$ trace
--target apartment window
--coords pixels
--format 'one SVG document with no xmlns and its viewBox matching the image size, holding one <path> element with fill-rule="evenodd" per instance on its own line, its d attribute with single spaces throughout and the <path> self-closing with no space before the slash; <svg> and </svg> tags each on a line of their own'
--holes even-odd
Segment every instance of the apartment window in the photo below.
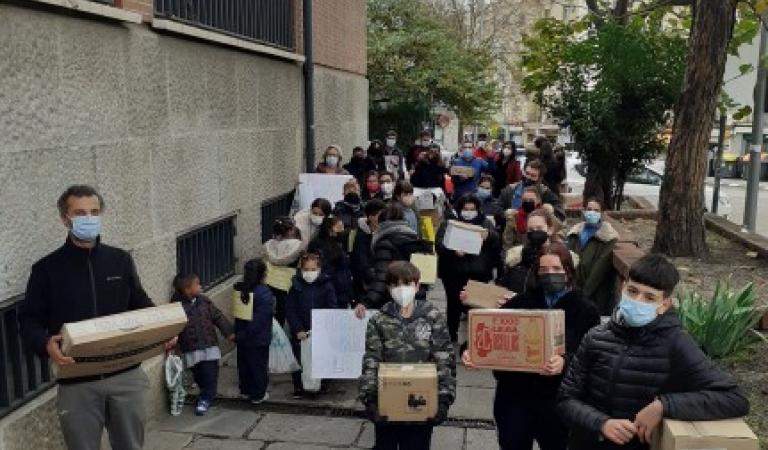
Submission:
<svg viewBox="0 0 768 450">
<path fill-rule="evenodd" d="M 275 219 L 280 217 L 289 215 L 293 201 L 295 191 L 292 191 L 285 194 L 270 199 L 263 202 L 261 208 L 261 233 L 262 243 L 263 243 L 270 239 L 272 234 L 272 225 Z"/>
<path fill-rule="evenodd" d="M 51 375 L 47 359 L 42 359 L 25 349 L 21 341 L 18 320 L 18 311 L 23 295 L 0 303 L 0 418 L 8 414 L 34 398 L 54 384 Z"/>
<path fill-rule="evenodd" d="M 294 0 L 154 0 L 155 16 L 222 33 L 236 37 L 288 50 L 294 50 Z"/>
<path fill-rule="evenodd" d="M 193 273 L 198 275 L 204 289 L 209 289 L 235 274 L 234 237 L 236 235 L 235 216 L 230 216 L 204 226 L 195 229 L 177 238 L 177 268 L 180 273 Z"/>
</svg>

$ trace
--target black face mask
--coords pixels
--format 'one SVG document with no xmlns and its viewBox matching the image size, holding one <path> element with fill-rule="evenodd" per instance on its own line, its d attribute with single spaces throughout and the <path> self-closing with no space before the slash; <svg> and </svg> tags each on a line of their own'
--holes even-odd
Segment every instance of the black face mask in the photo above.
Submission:
<svg viewBox="0 0 768 450">
<path fill-rule="evenodd" d="M 344 197 L 344 202 L 349 204 L 352 205 L 358 205 L 361 203 L 361 199 L 360 195 L 354 192 L 350 192 L 352 193 L 347 193 Z"/>
<path fill-rule="evenodd" d="M 536 208 L 536 203 L 533 201 L 523 201 L 522 204 L 522 210 L 527 214 L 529 214 L 533 212 Z"/>
<path fill-rule="evenodd" d="M 542 287 L 545 293 L 550 294 L 560 292 L 567 287 L 567 279 L 565 273 L 550 273 L 546 274 L 539 275 L 539 279 Z"/>
<path fill-rule="evenodd" d="M 537 248 L 543 245 L 547 240 L 549 236 L 546 231 L 537 230 L 527 231 L 527 242 L 532 246 Z"/>
<path fill-rule="evenodd" d="M 524 187 L 529 187 L 534 185 L 537 183 L 526 177 L 524 177 L 523 182 L 522 182 Z"/>
</svg>

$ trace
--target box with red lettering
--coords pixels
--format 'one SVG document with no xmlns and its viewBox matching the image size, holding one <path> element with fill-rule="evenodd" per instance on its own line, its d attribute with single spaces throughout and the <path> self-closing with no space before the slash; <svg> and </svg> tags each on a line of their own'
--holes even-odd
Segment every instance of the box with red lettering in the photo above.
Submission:
<svg viewBox="0 0 768 450">
<path fill-rule="evenodd" d="M 469 311 L 468 332 L 469 349 L 472 362 L 478 367 L 506 371 L 531 372 L 540 372 L 552 356 L 565 354 L 565 318 L 563 310 L 523 310 L 501 309 L 478 309 Z"/>
</svg>

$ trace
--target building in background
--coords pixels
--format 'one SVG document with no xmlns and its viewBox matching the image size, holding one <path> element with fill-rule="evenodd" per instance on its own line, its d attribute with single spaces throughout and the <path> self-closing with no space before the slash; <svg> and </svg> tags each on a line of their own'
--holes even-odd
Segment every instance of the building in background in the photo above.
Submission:
<svg viewBox="0 0 768 450">
<path fill-rule="evenodd" d="M 32 263 L 62 244 L 66 235 L 54 208 L 58 196 L 69 184 L 92 183 L 106 198 L 103 239 L 132 252 L 145 288 L 157 304 L 170 299 L 172 278 L 178 270 L 199 272 L 211 298 L 228 311 L 231 287 L 243 262 L 259 253 L 273 217 L 287 212 L 298 175 L 304 171 L 304 133 L 302 0 L 247 0 L 219 3 L 221 10 L 200 8 L 215 3 L 135 0 L 30 0 L 0 4 L 0 165 L 3 230 L 0 234 L 0 449 L 64 449 L 54 406 L 56 392 L 45 363 L 24 353 L 18 338 L 16 313 Z M 330 144 L 340 144 L 349 158 L 352 147 L 367 141 L 366 4 L 363 0 L 313 0 L 315 134 L 318 152 Z M 144 364 L 152 382 L 150 418 L 168 408 L 162 383 L 160 358 Z"/>
</svg>

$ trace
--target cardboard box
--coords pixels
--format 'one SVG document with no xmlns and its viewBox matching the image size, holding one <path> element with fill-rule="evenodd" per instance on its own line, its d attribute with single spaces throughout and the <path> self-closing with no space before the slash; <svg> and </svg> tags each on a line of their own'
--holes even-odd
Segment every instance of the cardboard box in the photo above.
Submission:
<svg viewBox="0 0 768 450">
<path fill-rule="evenodd" d="M 524 310 L 476 309 L 469 311 L 468 334 L 470 355 L 473 363 L 480 367 L 504 371 L 535 372 L 541 371 L 552 356 L 565 354 L 565 316 L 563 310 Z"/>
<path fill-rule="evenodd" d="M 411 255 L 410 261 L 420 272 L 420 284 L 435 284 L 437 279 L 437 256 L 433 254 L 423 254 L 415 253 Z"/>
<path fill-rule="evenodd" d="M 438 410 L 438 382 L 435 364 L 399 364 L 381 363 L 378 370 L 378 384 L 379 414 L 386 417 L 389 422 L 422 422 L 434 417 Z"/>
<path fill-rule="evenodd" d="M 745 422 L 739 419 L 716 421 L 690 422 L 665 419 L 661 426 L 662 430 L 651 450 L 687 450 L 691 449 L 722 450 L 759 450 L 758 438 Z"/>
<path fill-rule="evenodd" d="M 172 303 L 83 321 L 65 324 L 61 329 L 63 354 L 75 358 L 75 364 L 64 366 L 56 366 L 54 369 L 56 378 L 71 378 L 112 373 L 138 364 L 147 359 L 165 353 L 164 344 L 180 333 L 186 325 L 187 321 L 186 313 L 180 303 Z"/>
<path fill-rule="evenodd" d="M 479 255 L 481 251 L 483 240 L 481 233 L 487 230 L 480 226 L 469 224 L 455 220 L 450 220 L 447 226 L 443 241 L 443 244 L 446 248 L 470 254 Z"/>
<path fill-rule="evenodd" d="M 464 176 L 468 178 L 474 177 L 474 168 L 469 166 L 451 166 L 450 171 L 450 176 Z"/>
<path fill-rule="evenodd" d="M 498 309 L 498 301 L 506 295 L 515 295 L 510 291 L 494 284 L 484 283 L 473 280 L 469 280 L 465 288 L 467 295 L 467 305 L 471 307 L 489 309 Z"/>
</svg>

